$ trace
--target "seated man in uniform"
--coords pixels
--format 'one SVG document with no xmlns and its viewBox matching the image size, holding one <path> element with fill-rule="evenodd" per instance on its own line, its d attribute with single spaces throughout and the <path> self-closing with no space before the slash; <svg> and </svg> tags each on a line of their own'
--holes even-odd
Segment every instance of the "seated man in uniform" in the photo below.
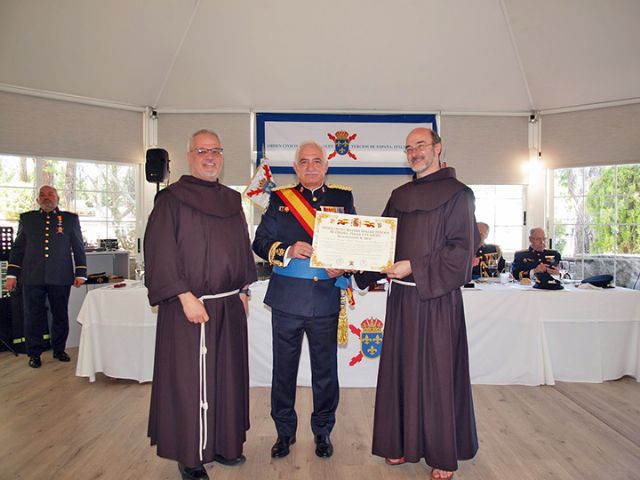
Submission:
<svg viewBox="0 0 640 480">
<path fill-rule="evenodd" d="M 497 245 L 485 243 L 489 233 L 490 228 L 488 224 L 483 222 L 477 222 L 477 226 L 480 234 L 481 243 L 475 255 L 473 262 L 472 279 L 477 279 L 483 277 L 488 277 L 504 271 L 505 263 L 500 247 Z M 492 273 L 489 263 L 493 261 L 495 260 L 496 271 Z"/>
<path fill-rule="evenodd" d="M 529 237 L 530 245 L 528 249 L 516 252 L 514 258 L 511 269 L 514 279 L 519 280 L 526 278 L 531 278 L 535 273 L 546 272 L 557 276 L 560 272 L 556 268 L 561 259 L 560 253 L 555 250 L 545 249 L 545 242 L 546 238 L 544 230 L 539 227 L 531 228 Z"/>
</svg>

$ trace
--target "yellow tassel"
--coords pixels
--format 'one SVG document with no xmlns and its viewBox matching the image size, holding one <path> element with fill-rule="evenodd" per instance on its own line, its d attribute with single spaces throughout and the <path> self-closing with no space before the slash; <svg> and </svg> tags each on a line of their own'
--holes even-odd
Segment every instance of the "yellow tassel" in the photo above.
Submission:
<svg viewBox="0 0 640 480">
<path fill-rule="evenodd" d="M 338 323 L 338 328 L 337 341 L 338 345 L 342 346 L 346 346 L 348 342 L 348 323 L 347 308 L 346 309 L 347 300 L 346 293 L 343 289 L 341 292 L 341 303 L 339 316 Z"/>
</svg>

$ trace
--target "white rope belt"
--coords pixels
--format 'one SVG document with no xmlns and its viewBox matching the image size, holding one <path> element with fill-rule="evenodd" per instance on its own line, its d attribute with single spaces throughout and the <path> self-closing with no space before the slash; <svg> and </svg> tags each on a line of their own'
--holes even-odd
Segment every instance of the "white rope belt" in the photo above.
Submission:
<svg viewBox="0 0 640 480">
<path fill-rule="evenodd" d="M 391 279 L 387 293 L 389 296 L 391 292 L 391 285 L 394 283 L 400 284 L 401 285 L 415 287 L 417 283 L 413 282 L 409 282 L 395 279 Z"/>
<path fill-rule="evenodd" d="M 199 458 L 202 463 L 203 457 L 202 453 L 206 447 L 207 441 L 207 413 L 208 409 L 206 371 L 206 358 L 207 350 L 205 336 L 205 328 L 206 322 L 200 324 L 199 362 L 199 452 Z M 214 295 L 204 295 L 198 298 L 201 301 L 222 298 L 234 295 L 239 293 L 239 289 Z"/>
</svg>

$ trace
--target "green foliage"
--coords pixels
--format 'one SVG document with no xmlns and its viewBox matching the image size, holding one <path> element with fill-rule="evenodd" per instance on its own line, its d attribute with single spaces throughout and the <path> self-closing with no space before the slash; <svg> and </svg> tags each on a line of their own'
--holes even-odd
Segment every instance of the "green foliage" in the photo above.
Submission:
<svg viewBox="0 0 640 480">
<path fill-rule="evenodd" d="M 640 253 L 640 232 L 637 228 L 640 224 L 640 165 L 629 165 L 602 169 L 601 174 L 592 184 L 587 195 L 586 209 L 589 216 L 595 224 L 599 225 L 594 232 L 591 251 L 606 253 L 616 252 L 621 254 Z"/>
<path fill-rule="evenodd" d="M 565 236 L 566 234 L 566 226 L 561 224 L 555 224 L 555 232 L 554 237 L 555 241 L 554 248 L 562 254 L 565 250 L 567 243 Z"/>
</svg>

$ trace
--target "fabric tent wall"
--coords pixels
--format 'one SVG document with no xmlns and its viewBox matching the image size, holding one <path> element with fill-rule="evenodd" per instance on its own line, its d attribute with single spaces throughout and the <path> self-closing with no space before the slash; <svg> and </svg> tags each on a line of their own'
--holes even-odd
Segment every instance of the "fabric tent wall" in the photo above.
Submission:
<svg viewBox="0 0 640 480">
<path fill-rule="evenodd" d="M 215 131 L 220 137 L 224 152 L 224 163 L 220 181 L 226 185 L 244 185 L 248 184 L 250 177 L 251 154 L 250 113 L 189 114 L 159 113 L 158 118 L 158 147 L 168 150 L 170 156 L 171 182 L 177 181 L 181 175 L 189 174 L 189 168 L 187 158 L 187 144 L 191 135 L 199 129 L 207 129 Z"/>
<path fill-rule="evenodd" d="M 0 91 L 0 153 L 130 163 L 143 163 L 143 113 L 110 108 L 86 105 L 72 102 L 53 100 Z"/>
<path fill-rule="evenodd" d="M 583 166 L 640 163 L 640 103 L 623 106 L 555 114 L 546 114 L 542 116 L 542 157 L 545 166 L 549 168 L 578 167 Z"/>
<path fill-rule="evenodd" d="M 45 156 L 131 163 L 144 163 L 142 113 L 41 98 L 0 91 L 0 153 Z M 542 115 L 542 148 L 544 165 L 551 168 L 591 165 L 640 163 L 640 104 L 599 109 Z M 446 162 L 456 168 L 460 180 L 472 184 L 514 184 L 527 183 L 521 167 L 528 157 L 528 118 L 524 116 L 477 116 L 441 115 L 441 126 Z M 172 163 L 172 180 L 189 171 L 186 159 L 186 143 L 191 133 L 200 128 L 209 128 L 219 132 L 225 149 L 225 164 L 221 180 L 227 185 L 245 185 L 249 181 L 251 152 L 250 113 L 186 114 L 161 113 L 158 118 L 158 146 L 169 150 Z M 392 190 L 409 180 L 409 176 L 329 175 L 328 182 L 352 185 L 358 211 L 363 214 L 377 215 L 381 213 Z M 277 175 L 276 180 L 279 185 L 295 182 L 292 175 Z"/>
<path fill-rule="evenodd" d="M 443 159 L 447 165 L 456 169 L 458 179 L 468 184 L 525 184 L 528 180 L 523 167 L 529 159 L 528 144 L 528 116 L 455 116 L 443 115 L 441 129 L 444 151 Z"/>
</svg>

